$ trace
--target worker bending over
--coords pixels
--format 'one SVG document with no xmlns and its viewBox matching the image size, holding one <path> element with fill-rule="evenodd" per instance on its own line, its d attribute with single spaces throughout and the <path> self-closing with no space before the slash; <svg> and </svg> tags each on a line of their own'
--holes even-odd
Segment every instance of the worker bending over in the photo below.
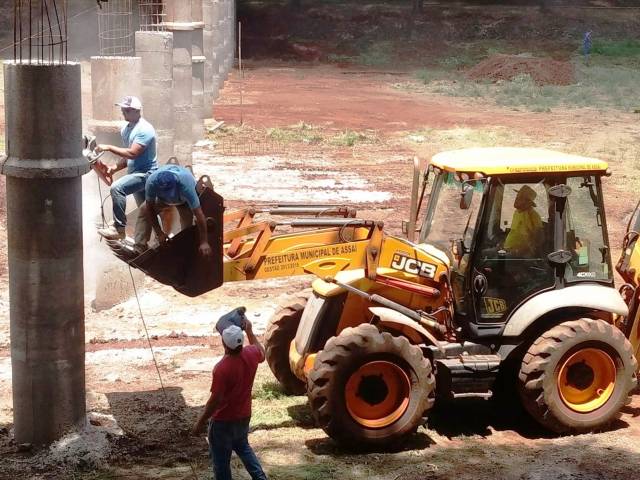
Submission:
<svg viewBox="0 0 640 480">
<path fill-rule="evenodd" d="M 109 152 L 120 157 L 116 165 L 107 167 L 107 176 L 111 176 L 118 171 L 127 168 L 127 173 L 111 185 L 111 196 L 113 208 L 113 225 L 98 230 L 99 234 L 108 240 L 125 239 L 126 215 L 126 199 L 127 195 L 133 195 L 138 207 L 144 202 L 144 191 L 147 178 L 157 167 L 156 134 L 153 126 L 141 116 L 142 105 L 139 99 L 133 96 L 128 96 L 115 105 L 121 107 L 122 114 L 127 123 L 121 131 L 122 140 L 125 148 L 112 145 L 101 144 L 95 149 L 99 152 Z"/>
<path fill-rule="evenodd" d="M 161 244 L 168 239 L 168 235 L 163 230 L 158 219 L 158 215 L 163 216 L 166 211 L 175 207 L 178 211 L 182 230 L 192 225 L 194 215 L 199 233 L 199 253 L 208 257 L 212 252 L 208 240 L 206 219 L 202 210 L 196 188 L 196 183 L 192 174 L 188 169 L 175 165 L 164 165 L 153 172 L 147 179 L 145 189 L 145 202 L 140 209 L 136 225 L 134 250 L 139 254 L 147 249 L 152 229 L 156 234 L 159 243 Z"/>
</svg>

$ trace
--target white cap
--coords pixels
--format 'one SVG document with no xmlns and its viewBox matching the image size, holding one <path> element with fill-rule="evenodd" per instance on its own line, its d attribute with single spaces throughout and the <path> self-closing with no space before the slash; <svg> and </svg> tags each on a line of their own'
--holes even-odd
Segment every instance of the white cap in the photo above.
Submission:
<svg viewBox="0 0 640 480">
<path fill-rule="evenodd" d="M 132 96 L 126 96 L 119 102 L 114 105 L 124 108 L 128 108 L 138 110 L 142 110 L 142 104 L 139 98 Z"/>
<path fill-rule="evenodd" d="M 234 350 L 238 347 L 242 345 L 244 340 L 244 334 L 241 328 L 235 325 L 231 325 L 225 329 L 222 333 L 222 338 L 223 342 L 229 349 Z"/>
</svg>

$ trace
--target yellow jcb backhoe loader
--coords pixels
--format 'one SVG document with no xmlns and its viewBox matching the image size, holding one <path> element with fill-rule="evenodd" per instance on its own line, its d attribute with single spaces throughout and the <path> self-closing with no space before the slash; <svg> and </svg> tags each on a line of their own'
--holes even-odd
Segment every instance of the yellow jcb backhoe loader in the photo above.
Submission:
<svg viewBox="0 0 640 480">
<path fill-rule="evenodd" d="M 210 219 L 210 241 L 216 253 L 208 262 L 198 257 L 195 227 L 183 231 L 166 244 L 135 258 L 120 250 L 120 256 L 150 275 L 188 295 L 198 295 L 225 282 L 311 273 L 317 276 L 310 292 L 300 292 L 272 318 L 266 333 L 266 357 L 275 376 L 289 393 L 307 393 L 316 422 L 333 438 L 346 446 L 389 446 L 416 430 L 437 398 L 491 397 L 498 377 L 517 388 L 524 407 L 540 424 L 558 433 L 585 432 L 603 428 L 617 416 L 636 384 L 640 339 L 639 286 L 640 245 L 638 212 L 633 217 L 617 269 L 626 282 L 619 291 L 615 288 L 601 182 L 610 173 L 604 161 L 538 149 L 494 148 L 444 152 L 434 156 L 423 172 L 415 168 L 410 220 L 406 224 L 407 240 L 385 234 L 380 223 L 355 218 L 352 209 L 336 206 L 283 205 L 261 212 L 251 207 L 224 215 L 222 201 L 205 178 L 199 184 L 203 208 Z M 277 233 L 280 225 L 307 228 L 301 232 Z M 280 215 L 308 215 L 291 221 Z"/>
</svg>

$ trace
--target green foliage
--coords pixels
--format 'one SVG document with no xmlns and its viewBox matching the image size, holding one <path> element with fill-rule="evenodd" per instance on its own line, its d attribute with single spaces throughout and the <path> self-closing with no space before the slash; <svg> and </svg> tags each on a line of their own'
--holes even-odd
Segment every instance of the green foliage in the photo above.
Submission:
<svg viewBox="0 0 640 480">
<path fill-rule="evenodd" d="M 298 465 L 280 466 L 272 467 L 269 473 L 270 478 L 277 480 L 324 480 L 332 478 L 340 478 L 335 476 L 337 466 L 329 462 L 324 461 L 321 463 L 307 463 Z"/>
<path fill-rule="evenodd" d="M 375 42 L 368 46 L 356 59 L 357 63 L 367 66 L 377 66 L 377 67 L 389 65 L 393 56 L 393 43 L 388 41 L 381 42 Z"/>
<path fill-rule="evenodd" d="M 446 73 L 439 69 L 428 68 L 424 68 L 417 71 L 415 75 L 420 81 L 426 85 L 430 84 L 437 81 L 442 80 L 446 77 Z"/>
<path fill-rule="evenodd" d="M 442 58 L 437 62 L 443 67 L 449 69 L 458 69 L 472 65 L 478 61 L 470 53 L 462 52 L 455 55 Z"/>
<path fill-rule="evenodd" d="M 593 42 L 592 53 L 595 55 L 600 55 L 610 57 L 627 57 L 640 56 L 640 40 L 630 40 L 617 41 L 607 40 L 597 40 Z"/>
<path fill-rule="evenodd" d="M 358 143 L 375 143 L 379 142 L 379 139 L 375 133 L 370 131 L 362 132 L 353 131 L 349 130 L 346 130 L 336 135 L 331 139 L 330 143 L 337 146 L 343 146 L 352 147 Z"/>
<path fill-rule="evenodd" d="M 628 58 L 622 62 L 622 56 L 615 61 L 600 57 L 594 57 L 589 65 L 585 65 L 580 57 L 574 60 L 576 72 L 576 83 L 572 85 L 537 85 L 529 75 L 520 75 L 509 81 L 502 81 L 493 83 L 473 81 L 460 74 L 453 72 L 446 74 L 437 71 L 419 70 L 415 76 L 424 86 L 423 91 L 451 96 L 493 99 L 498 105 L 540 112 L 546 112 L 559 107 L 583 107 L 612 108 L 627 111 L 633 111 L 640 107 L 640 102 L 637 95 L 637 87 L 640 83 L 640 59 Z M 397 88 L 409 88 L 405 85 L 398 85 Z"/>
<path fill-rule="evenodd" d="M 326 57 L 330 63 L 356 63 L 356 58 L 352 56 L 347 55 L 335 54 L 330 54 Z"/>
<path fill-rule="evenodd" d="M 275 381 L 266 381 L 260 385 L 260 388 L 254 388 L 252 395 L 253 400 L 280 400 L 287 397 L 286 393 L 282 389 L 279 383 Z"/>
<path fill-rule="evenodd" d="M 307 396 L 288 396 L 282 390 L 279 384 L 275 381 L 271 372 L 267 365 L 261 365 L 257 373 L 252 394 L 253 402 L 251 424 L 253 428 L 260 429 L 266 429 L 295 426 L 298 419 L 292 417 L 290 411 L 294 409 L 306 408 Z"/>
<path fill-rule="evenodd" d="M 269 139 L 285 143 L 302 143 L 313 144 L 322 142 L 324 139 L 317 126 L 310 125 L 300 121 L 298 124 L 280 128 L 281 127 L 272 128 L 268 129 L 266 134 Z"/>
</svg>

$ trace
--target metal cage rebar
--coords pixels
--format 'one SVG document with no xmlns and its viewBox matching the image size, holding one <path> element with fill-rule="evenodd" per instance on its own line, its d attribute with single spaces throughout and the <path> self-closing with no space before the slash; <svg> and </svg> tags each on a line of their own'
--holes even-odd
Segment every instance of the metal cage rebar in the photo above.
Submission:
<svg viewBox="0 0 640 480">
<path fill-rule="evenodd" d="M 165 2 L 161 0 L 139 0 L 139 6 L 140 28 L 141 31 L 164 31 L 165 29 L 164 24 L 166 15 Z"/>
<path fill-rule="evenodd" d="M 134 52 L 134 40 L 133 21 L 132 0 L 111 0 L 101 4 L 97 11 L 98 21 L 99 51 L 101 56 L 131 56 Z"/>
<path fill-rule="evenodd" d="M 66 63 L 68 58 L 67 25 L 67 9 L 66 0 L 14 0 L 14 59 L 15 63 L 37 64 Z"/>
</svg>

